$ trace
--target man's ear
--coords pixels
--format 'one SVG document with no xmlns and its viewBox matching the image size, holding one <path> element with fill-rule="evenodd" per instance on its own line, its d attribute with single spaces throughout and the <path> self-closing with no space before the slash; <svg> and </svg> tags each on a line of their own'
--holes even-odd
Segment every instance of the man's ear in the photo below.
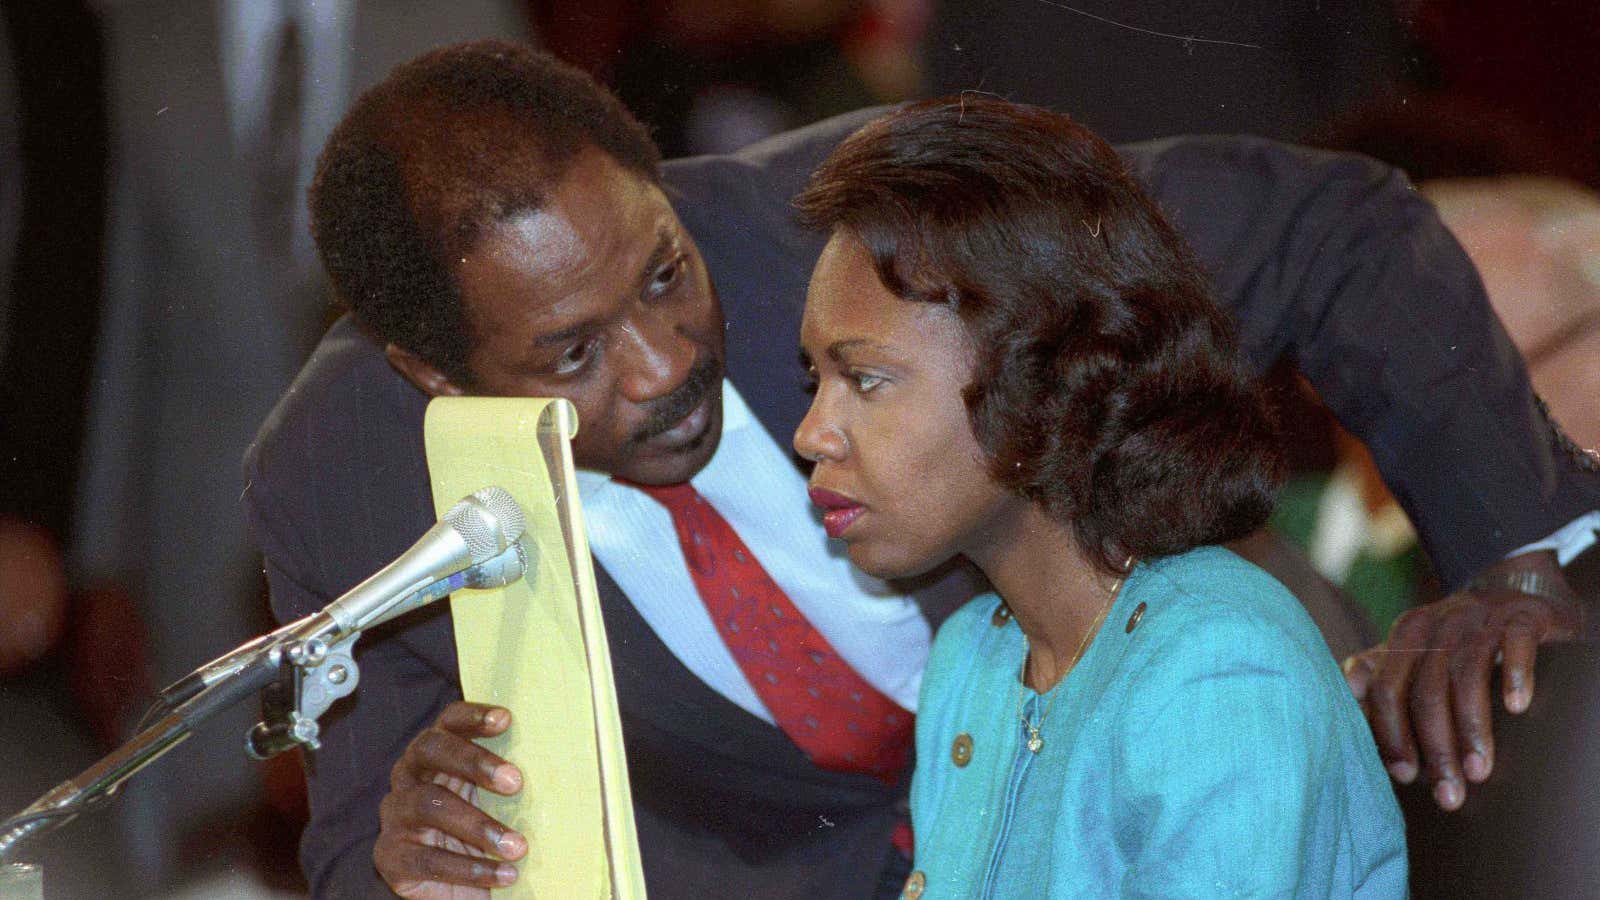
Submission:
<svg viewBox="0 0 1600 900">
<path fill-rule="evenodd" d="M 449 396 L 461 396 L 466 392 L 450 380 L 445 374 L 413 352 L 390 342 L 385 348 L 385 354 L 390 365 L 415 387 L 432 397 Z"/>
</svg>

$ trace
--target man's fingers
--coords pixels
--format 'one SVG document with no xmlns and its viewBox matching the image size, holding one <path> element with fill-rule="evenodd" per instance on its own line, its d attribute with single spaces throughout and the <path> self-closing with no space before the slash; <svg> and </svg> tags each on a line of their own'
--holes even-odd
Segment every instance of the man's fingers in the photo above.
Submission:
<svg viewBox="0 0 1600 900">
<path fill-rule="evenodd" d="M 1529 707 L 1533 696 L 1535 663 L 1542 632 L 1535 617 L 1525 614 L 1518 614 L 1507 624 L 1502 648 L 1503 656 L 1502 692 L 1506 709 L 1513 713 L 1522 713 Z"/>
<path fill-rule="evenodd" d="M 1418 774 L 1418 756 L 1410 724 L 1410 716 L 1405 699 L 1409 691 L 1409 666 L 1404 671 L 1384 666 L 1368 692 L 1369 718 L 1380 753 L 1391 776 L 1400 783 L 1410 784 Z"/>
<path fill-rule="evenodd" d="M 484 854 L 512 860 L 522 857 L 527 849 L 526 839 L 445 787 L 431 784 L 389 794 L 381 801 L 379 812 L 384 834 L 396 836 L 401 842 L 437 845 L 441 843 L 440 837 L 451 838 Z"/>
<path fill-rule="evenodd" d="M 413 784 L 434 782 L 439 775 L 456 778 L 503 795 L 515 794 L 522 787 L 522 776 L 517 767 L 472 741 L 442 727 L 432 727 L 415 737 L 393 769 L 391 780 L 392 789 L 401 790 Z"/>
<path fill-rule="evenodd" d="M 1377 668 L 1368 682 L 1365 707 L 1380 754 L 1391 776 L 1399 783 L 1410 784 L 1419 772 L 1419 760 L 1411 726 L 1408 700 L 1414 674 L 1426 648 L 1431 626 L 1427 617 L 1407 613 L 1397 621 L 1392 629 L 1388 643 L 1377 651 L 1370 651 Z"/>
<path fill-rule="evenodd" d="M 435 891 L 438 885 L 461 885 L 488 888 L 503 887 L 514 882 L 517 875 L 515 865 L 492 859 L 468 857 L 445 850 L 408 842 L 388 842 L 381 837 L 374 856 L 380 874 L 395 892 L 402 897 L 446 896 Z"/>
<path fill-rule="evenodd" d="M 436 723 L 438 727 L 466 737 L 485 737 L 497 735 L 505 731 L 511 722 L 510 712 L 502 707 L 457 700 L 444 708 Z"/>
<path fill-rule="evenodd" d="M 1400 616 L 1385 645 L 1347 660 L 1343 670 L 1353 692 L 1361 702 L 1392 778 L 1407 784 L 1417 775 L 1418 749 L 1434 785 L 1435 800 L 1445 809 L 1456 809 L 1465 801 L 1466 781 L 1483 781 L 1494 767 L 1491 675 L 1497 664 L 1504 664 L 1503 700 L 1511 712 L 1525 711 L 1532 698 L 1535 656 L 1541 642 L 1568 639 L 1582 632 L 1584 608 L 1574 601 L 1551 552 L 1539 551 L 1503 561 L 1490 569 L 1483 584 Z M 1520 590 L 1531 572 L 1537 592 Z M 1495 590 L 1495 582 L 1510 586 Z"/>
<path fill-rule="evenodd" d="M 1459 807 L 1465 796 L 1455 738 L 1454 721 L 1451 708 L 1450 652 L 1440 649 L 1426 654 L 1417 671 L 1411 693 L 1410 708 L 1415 738 L 1421 752 L 1428 780 L 1434 783 L 1434 796 L 1439 805 L 1446 810 L 1453 810 Z"/>
<path fill-rule="evenodd" d="M 1381 647 L 1376 650 L 1370 650 L 1347 657 L 1342 664 L 1342 670 L 1351 691 L 1358 703 L 1366 704 L 1369 685 L 1377 673 L 1378 665 L 1375 654 L 1381 651 Z"/>
<path fill-rule="evenodd" d="M 1493 769 L 1493 754 L 1491 680 L 1502 635 L 1497 629 L 1486 629 L 1471 638 L 1469 645 L 1457 651 L 1451 665 L 1452 708 L 1457 733 L 1456 744 L 1462 754 L 1461 765 L 1466 779 L 1472 783 L 1482 783 Z"/>
<path fill-rule="evenodd" d="M 391 791 L 379 804 L 380 833 L 372 859 L 386 882 L 399 896 L 421 900 L 460 900 L 462 888 L 499 888 L 516 880 L 516 869 L 508 861 L 525 857 L 528 840 L 478 809 L 470 800 L 476 787 L 508 795 L 522 789 L 521 773 L 514 765 L 474 743 L 473 739 L 501 734 L 511 725 L 510 713 L 504 708 L 458 701 L 447 706 L 433 725 L 415 737 L 391 770 Z"/>
</svg>

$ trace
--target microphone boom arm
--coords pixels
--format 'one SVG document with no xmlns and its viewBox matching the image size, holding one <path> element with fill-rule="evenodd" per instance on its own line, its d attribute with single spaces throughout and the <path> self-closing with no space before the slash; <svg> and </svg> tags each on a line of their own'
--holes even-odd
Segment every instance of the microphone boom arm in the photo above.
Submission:
<svg viewBox="0 0 1600 900">
<path fill-rule="evenodd" d="M 274 681 L 285 655 L 281 643 L 262 647 L 228 676 L 197 692 L 127 742 L 73 778 L 52 789 L 21 812 L 0 823 L 0 862 L 4 861 L 12 847 L 26 837 L 70 820 L 91 804 L 112 794 L 122 783 L 188 737 L 200 723 Z"/>
<path fill-rule="evenodd" d="M 246 752 L 260 760 L 300 745 L 318 748 L 318 719 L 336 701 L 354 692 L 360 677 L 352 652 L 361 631 L 343 633 L 333 618 L 321 613 L 302 618 L 218 658 L 161 693 L 167 711 L 162 717 L 77 776 L 56 786 L 21 812 L 0 823 L 0 864 L 17 843 L 32 835 L 67 822 L 93 804 L 111 795 L 121 784 L 190 736 L 205 720 L 259 691 L 265 718 L 246 734 Z M 406 596 L 395 606 L 407 611 L 462 587 L 463 572 Z"/>
<path fill-rule="evenodd" d="M 253 640 L 208 663 L 161 691 L 158 709 L 166 709 L 161 718 L 78 775 L 51 789 L 27 808 L 0 822 L 0 863 L 4 863 L 12 849 L 25 838 L 71 820 L 91 805 L 113 794 L 121 784 L 191 735 L 201 723 L 252 694 L 260 691 L 263 719 L 246 735 L 246 752 L 261 760 L 301 745 L 313 750 L 319 746 L 319 719 L 336 701 L 356 691 L 360 673 L 352 652 L 364 629 L 394 619 L 464 588 L 493 588 L 514 582 L 525 574 L 529 561 L 519 525 L 508 546 L 492 558 L 442 578 L 429 576 L 381 601 L 348 606 L 337 603 Z"/>
</svg>

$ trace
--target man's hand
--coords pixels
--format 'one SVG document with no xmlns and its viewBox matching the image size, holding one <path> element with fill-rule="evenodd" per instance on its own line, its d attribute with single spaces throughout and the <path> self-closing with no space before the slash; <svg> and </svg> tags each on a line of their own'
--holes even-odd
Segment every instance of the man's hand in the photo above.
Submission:
<svg viewBox="0 0 1600 900">
<path fill-rule="evenodd" d="M 444 709 L 435 724 L 414 738 L 391 772 L 391 790 L 380 805 L 381 831 L 372 855 L 378 872 L 398 896 L 420 900 L 459 900 L 488 897 L 488 888 L 509 885 L 518 874 L 510 863 L 527 853 L 527 839 L 477 809 L 471 802 L 478 788 L 509 796 L 522 789 L 522 775 L 516 767 L 472 742 L 473 738 L 499 735 L 511 725 L 508 709 L 457 701 Z"/>
<path fill-rule="evenodd" d="M 1502 697 L 1507 710 L 1517 714 L 1527 710 L 1534 691 L 1534 665 L 1540 643 L 1576 639 L 1583 631 L 1583 610 L 1548 550 L 1504 560 L 1487 571 L 1494 574 L 1533 571 L 1544 577 L 1558 595 L 1552 600 L 1505 589 L 1464 590 L 1399 617 L 1386 643 L 1348 658 L 1343 665 L 1347 681 L 1366 713 L 1385 764 L 1394 780 L 1409 785 L 1419 773 L 1419 743 L 1435 800 L 1445 810 L 1456 810 L 1465 802 L 1466 782 L 1482 783 L 1492 771 L 1494 756 L 1490 686 L 1494 666 L 1502 665 Z"/>
</svg>

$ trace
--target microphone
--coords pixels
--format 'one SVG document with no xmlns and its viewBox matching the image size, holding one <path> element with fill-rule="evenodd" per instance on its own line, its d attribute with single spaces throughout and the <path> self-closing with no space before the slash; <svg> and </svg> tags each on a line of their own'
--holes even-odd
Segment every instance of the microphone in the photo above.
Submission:
<svg viewBox="0 0 1600 900">
<path fill-rule="evenodd" d="M 499 556 L 520 539 L 525 529 L 525 515 L 513 497 L 502 488 L 493 486 L 478 490 L 444 513 L 439 522 L 398 558 L 326 606 L 320 614 L 329 617 L 337 627 L 333 641 L 387 618 L 390 609 L 425 587 Z"/>
<path fill-rule="evenodd" d="M 463 588 L 482 589 L 502 587 L 519 580 L 530 566 L 529 551 L 521 540 L 513 543 L 497 556 L 447 577 L 398 600 L 363 620 L 360 630 L 392 620 L 449 595 Z"/>
<path fill-rule="evenodd" d="M 320 638 L 330 645 L 370 626 L 398 617 L 464 587 L 482 588 L 503 586 L 521 577 L 529 562 L 521 538 L 525 530 L 526 519 L 518 502 L 503 488 L 492 486 L 480 489 L 451 507 L 434 526 L 397 558 L 320 610 L 253 640 L 208 663 L 161 691 L 159 697 L 167 705 L 179 704 L 248 665 L 259 650 L 292 638 Z"/>
</svg>

